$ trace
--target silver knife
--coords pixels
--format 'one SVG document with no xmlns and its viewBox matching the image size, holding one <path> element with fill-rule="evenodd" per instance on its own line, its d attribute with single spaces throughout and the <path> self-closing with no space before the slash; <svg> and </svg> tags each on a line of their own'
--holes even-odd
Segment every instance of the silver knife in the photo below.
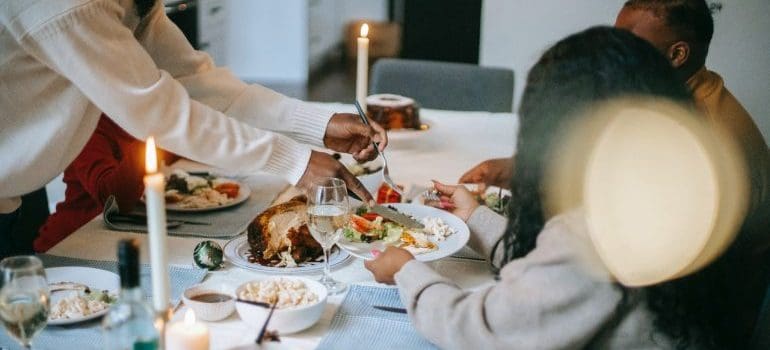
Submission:
<svg viewBox="0 0 770 350">
<path fill-rule="evenodd" d="M 376 306 L 371 306 L 374 308 L 379 310 L 397 313 L 407 314 L 407 310 L 403 308 L 390 307 L 386 306 L 374 305 Z"/>
<path fill-rule="evenodd" d="M 371 206 L 370 211 L 403 226 L 407 228 L 418 229 L 423 229 L 424 225 L 418 221 L 411 217 L 402 213 L 396 211 L 388 207 L 381 205 L 376 205 L 372 207 Z"/>
</svg>

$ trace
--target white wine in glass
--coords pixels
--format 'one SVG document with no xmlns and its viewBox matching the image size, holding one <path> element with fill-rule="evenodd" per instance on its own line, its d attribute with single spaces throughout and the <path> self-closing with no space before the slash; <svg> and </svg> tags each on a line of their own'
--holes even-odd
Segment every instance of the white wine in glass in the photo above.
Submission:
<svg viewBox="0 0 770 350">
<path fill-rule="evenodd" d="M 343 230 L 349 219 L 349 207 L 346 187 L 344 182 L 337 178 L 325 178 L 314 181 L 308 195 L 308 217 L 310 233 L 323 248 L 325 257 L 324 274 L 320 282 L 326 286 L 330 295 L 339 293 L 347 289 L 345 284 L 335 280 L 331 277 L 329 256 L 331 249 L 341 236 Z"/>
<path fill-rule="evenodd" d="M 319 243 L 323 247 L 331 247 L 338 241 L 341 236 L 342 230 L 349 219 L 347 209 L 336 205 L 318 205 L 316 206 L 311 206 L 308 213 L 309 217 L 310 231 L 312 235 Z"/>
<path fill-rule="evenodd" d="M 42 263 L 39 259 L 33 256 L 18 256 L 4 259 L 0 264 L 0 272 L 2 276 L 0 288 L 0 318 L 4 327 L 12 337 L 18 340 L 20 344 L 27 348 L 31 347 L 30 343 L 33 337 L 46 326 L 50 307 L 50 296 L 45 274 Z"/>
</svg>

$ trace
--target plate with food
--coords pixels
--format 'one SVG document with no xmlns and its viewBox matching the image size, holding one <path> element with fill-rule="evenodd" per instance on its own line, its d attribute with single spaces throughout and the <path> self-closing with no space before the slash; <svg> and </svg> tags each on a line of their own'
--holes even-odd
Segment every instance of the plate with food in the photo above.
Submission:
<svg viewBox="0 0 770 350">
<path fill-rule="evenodd" d="M 71 324 L 85 321 L 100 317 L 106 314 L 111 306 L 117 301 L 117 296 L 120 286 L 120 280 L 118 275 L 109 271 L 86 267 L 56 267 L 45 269 L 51 295 L 48 325 L 58 326 Z"/>
<path fill-rule="evenodd" d="M 246 234 L 235 238 L 227 243 L 224 248 L 224 254 L 227 259 L 236 266 L 261 272 L 282 274 L 293 273 L 304 273 L 322 271 L 324 267 L 323 256 L 323 249 L 311 235 L 307 225 L 307 200 L 305 196 L 297 196 L 288 201 L 269 208 L 260 214 L 249 224 Z M 350 257 L 348 253 L 336 247 L 331 249 L 330 258 L 330 264 L 332 268 L 343 263 Z"/>
<path fill-rule="evenodd" d="M 369 260 L 374 258 L 371 252 L 374 249 L 383 250 L 390 245 L 406 249 L 412 253 L 418 261 L 431 261 L 440 259 L 455 253 L 465 246 L 470 236 L 469 228 L 462 220 L 450 213 L 426 205 L 400 203 L 386 205 L 391 210 L 395 210 L 396 214 L 383 211 L 382 207 L 371 209 L 364 207 L 360 207 L 355 214 L 351 215 L 350 225 L 344 230 L 343 236 L 337 244 L 353 256 Z M 414 224 L 404 223 L 411 220 L 417 222 Z"/>
<path fill-rule="evenodd" d="M 233 179 L 206 174 L 192 174 L 180 169 L 174 169 L 167 178 L 165 189 L 166 209 L 171 211 L 188 212 L 195 212 L 215 210 L 234 206 L 247 201 L 251 193 L 250 188 Z"/>
</svg>

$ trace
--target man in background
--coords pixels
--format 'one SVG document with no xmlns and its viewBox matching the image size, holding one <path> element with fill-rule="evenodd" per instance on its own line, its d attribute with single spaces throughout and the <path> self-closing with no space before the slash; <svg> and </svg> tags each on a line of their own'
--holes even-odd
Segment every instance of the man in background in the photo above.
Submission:
<svg viewBox="0 0 770 350">
<path fill-rule="evenodd" d="M 705 63 L 714 30 L 712 8 L 719 9 L 721 5 L 709 6 L 705 0 L 628 0 L 617 16 L 615 26 L 629 31 L 653 44 L 671 63 L 681 80 L 685 82 L 692 92 L 697 108 L 705 117 L 710 125 L 728 132 L 729 136 L 739 144 L 749 170 L 751 186 L 750 211 L 747 215 L 745 227 L 751 235 L 770 235 L 767 229 L 770 225 L 770 155 L 761 133 L 749 114 L 725 86 L 723 80 L 718 74 L 707 69 Z M 480 183 L 507 188 L 511 179 L 515 157 L 486 160 L 464 174 L 460 179 L 459 183 Z M 766 247 L 755 247 L 762 250 Z"/>
<path fill-rule="evenodd" d="M 653 44 L 669 60 L 679 76 L 688 86 L 692 92 L 697 109 L 707 118 L 707 122 L 715 128 L 719 128 L 727 132 L 729 136 L 739 144 L 749 170 L 751 190 L 750 207 L 744 227 L 750 235 L 769 235 L 770 215 L 770 157 L 763 136 L 749 114 L 725 86 L 723 80 L 718 74 L 707 69 L 705 63 L 714 30 L 712 9 L 719 9 L 722 5 L 714 5 L 710 8 L 705 0 L 631 0 L 626 2 L 617 17 L 615 26 L 629 31 Z M 757 246 L 758 251 L 766 248 Z M 762 243 L 768 239 L 760 239 Z"/>
<path fill-rule="evenodd" d="M 744 279 L 725 297 L 734 302 L 734 309 L 732 315 L 725 315 L 725 320 L 739 325 L 746 340 L 754 334 L 753 343 L 762 342 L 762 324 L 756 324 L 770 274 L 770 203 L 770 155 L 761 133 L 749 114 L 725 86 L 723 80 L 718 74 L 707 69 L 705 63 L 714 30 L 712 11 L 719 9 L 722 5 L 708 5 L 705 0 L 628 0 L 616 18 L 615 26 L 627 30 L 648 41 L 664 55 L 675 69 L 678 76 L 691 90 L 696 106 L 711 127 L 723 131 L 740 146 L 741 155 L 747 165 L 750 181 L 749 209 L 734 248 L 719 259 L 737 259 L 736 263 L 745 267 Z M 515 156 L 508 158 L 489 159 L 481 163 L 464 174 L 459 181 L 463 183 L 480 183 L 508 188 L 513 174 Z"/>
</svg>

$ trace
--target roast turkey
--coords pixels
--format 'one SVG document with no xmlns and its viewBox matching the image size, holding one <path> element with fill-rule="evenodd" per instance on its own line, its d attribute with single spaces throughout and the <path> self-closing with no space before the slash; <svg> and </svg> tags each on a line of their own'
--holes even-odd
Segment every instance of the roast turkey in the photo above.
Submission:
<svg viewBox="0 0 770 350">
<path fill-rule="evenodd" d="M 304 262 L 318 259 L 323 253 L 323 249 L 311 235 L 307 225 L 308 220 L 307 211 L 307 198 L 299 195 L 284 203 L 269 208 L 256 217 L 248 228 L 248 241 L 251 251 L 253 262 L 271 266 L 292 266 Z"/>
</svg>

